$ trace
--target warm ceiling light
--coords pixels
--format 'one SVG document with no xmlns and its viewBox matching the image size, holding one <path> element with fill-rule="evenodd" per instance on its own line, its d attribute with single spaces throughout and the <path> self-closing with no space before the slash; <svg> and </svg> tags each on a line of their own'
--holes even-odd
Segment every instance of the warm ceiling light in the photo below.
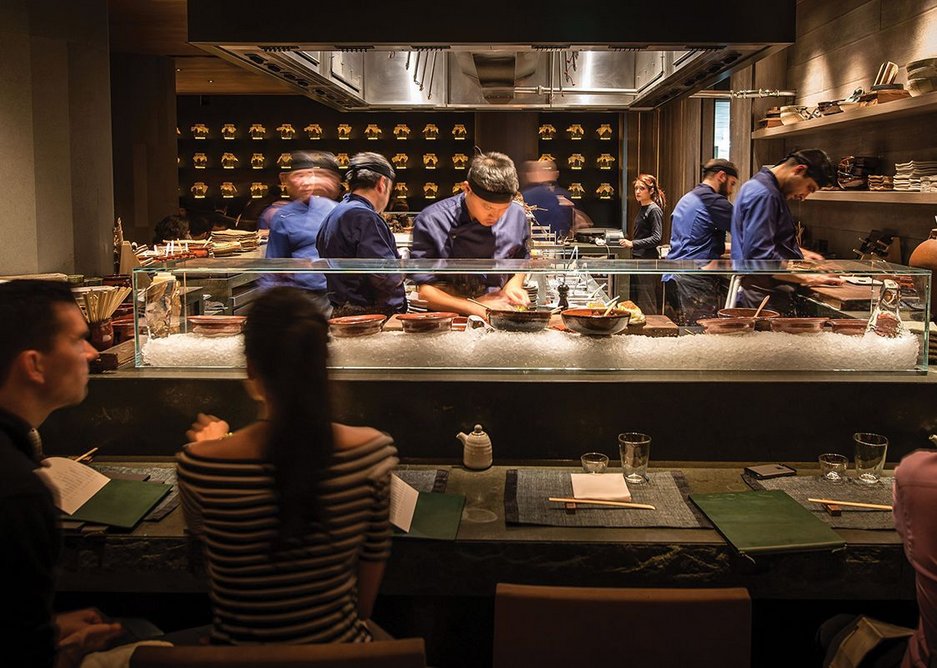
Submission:
<svg viewBox="0 0 937 668">
<path fill-rule="evenodd" d="M 211 78 L 210 80 L 209 78 L 208 83 L 214 83 L 214 82 Z"/>
</svg>

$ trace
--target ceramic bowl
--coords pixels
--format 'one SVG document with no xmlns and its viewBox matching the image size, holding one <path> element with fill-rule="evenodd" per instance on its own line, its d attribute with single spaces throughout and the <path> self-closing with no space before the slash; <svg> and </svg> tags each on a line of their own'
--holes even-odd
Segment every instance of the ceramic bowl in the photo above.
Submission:
<svg viewBox="0 0 937 668">
<path fill-rule="evenodd" d="M 823 327 L 827 320 L 826 318 L 772 318 L 770 322 L 771 331 L 795 334 L 811 334 L 821 332 Z"/>
<path fill-rule="evenodd" d="M 365 336 L 379 333 L 382 329 L 387 317 L 381 314 L 365 314 L 361 315 L 348 316 L 333 318 L 329 320 L 330 332 L 333 336 L 340 337 L 354 337 Z"/>
<path fill-rule="evenodd" d="M 737 335 L 749 333 L 754 331 L 755 319 L 750 317 L 720 317 L 698 320 L 697 324 L 702 327 L 705 334 L 732 335 Z"/>
<path fill-rule="evenodd" d="M 188 316 L 188 322 L 191 332 L 200 335 L 210 337 L 233 336 L 241 333 L 246 320 L 246 316 L 212 316 Z"/>
<path fill-rule="evenodd" d="M 913 97 L 929 93 L 937 90 L 937 78 L 914 78 L 907 81 L 907 88 Z"/>
<path fill-rule="evenodd" d="M 598 309 L 582 308 L 564 310 L 561 314 L 564 325 L 574 332 L 588 336 L 610 336 L 624 331 L 628 326 L 630 319 L 630 313 L 613 309 L 608 315 L 604 315 L 605 309 Z"/>
<path fill-rule="evenodd" d="M 853 318 L 847 319 L 831 319 L 827 321 L 826 325 L 830 327 L 832 332 L 840 334 L 858 336 L 863 336 L 867 327 L 867 321 Z"/>
<path fill-rule="evenodd" d="M 454 320 L 458 314 L 451 312 L 427 312 L 423 313 L 408 313 L 397 316 L 404 332 L 417 334 L 447 331 L 451 329 Z"/>
<path fill-rule="evenodd" d="M 753 318 L 757 308 L 724 308 L 717 312 L 718 317 L 723 318 Z M 755 330 L 760 331 L 767 331 L 770 329 L 769 320 L 780 316 L 779 312 L 768 309 L 762 309 L 755 323 Z"/>
<path fill-rule="evenodd" d="M 490 325 L 498 330 L 517 332 L 535 332 L 543 330 L 548 326 L 551 315 L 551 310 L 504 310 L 488 309 L 487 313 Z"/>
</svg>

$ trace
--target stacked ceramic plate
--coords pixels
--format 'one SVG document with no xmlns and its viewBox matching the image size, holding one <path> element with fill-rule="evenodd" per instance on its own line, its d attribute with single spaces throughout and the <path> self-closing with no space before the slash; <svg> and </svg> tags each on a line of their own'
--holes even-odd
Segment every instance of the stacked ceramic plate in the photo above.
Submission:
<svg viewBox="0 0 937 668">
<path fill-rule="evenodd" d="M 908 63 L 906 67 L 908 74 L 908 79 L 907 88 L 913 97 L 936 91 L 937 91 L 937 57 L 931 57 L 913 61 Z"/>
</svg>

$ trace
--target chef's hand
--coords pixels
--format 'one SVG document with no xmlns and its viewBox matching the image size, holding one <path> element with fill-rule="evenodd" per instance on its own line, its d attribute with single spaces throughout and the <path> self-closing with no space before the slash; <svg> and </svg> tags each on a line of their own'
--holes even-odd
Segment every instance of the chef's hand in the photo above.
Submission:
<svg viewBox="0 0 937 668">
<path fill-rule="evenodd" d="M 186 437 L 192 442 L 214 440 L 222 438 L 228 434 L 230 430 L 228 423 L 212 415 L 199 413 L 196 420 L 191 427 L 186 433 Z"/>
<path fill-rule="evenodd" d="M 517 285 L 510 282 L 504 286 L 500 292 L 509 304 L 527 306 L 530 302 L 528 293 L 522 285 Z"/>
<path fill-rule="evenodd" d="M 844 282 L 841 277 L 832 275 L 814 274 L 802 276 L 803 284 L 809 287 L 824 286 L 835 286 L 842 285 Z"/>
<path fill-rule="evenodd" d="M 629 239 L 624 238 L 619 241 L 619 245 L 628 248 L 632 248 L 633 246 L 633 241 Z"/>
<path fill-rule="evenodd" d="M 810 261 L 815 261 L 819 262 L 825 259 L 822 255 L 816 252 L 807 249 L 801 248 L 801 251 L 803 255 L 803 259 Z"/>
</svg>

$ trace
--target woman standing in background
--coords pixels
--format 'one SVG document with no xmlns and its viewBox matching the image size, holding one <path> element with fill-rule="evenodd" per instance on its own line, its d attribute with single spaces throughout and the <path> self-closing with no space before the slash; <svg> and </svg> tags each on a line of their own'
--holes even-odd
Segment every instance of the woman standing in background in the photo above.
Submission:
<svg viewBox="0 0 937 668">
<path fill-rule="evenodd" d="M 663 210 L 666 205 L 665 193 L 659 186 L 655 176 L 648 174 L 639 174 L 634 183 L 634 194 L 640 208 L 634 219 L 632 239 L 621 239 L 620 245 L 631 248 L 634 259 L 658 259 L 657 247 L 662 241 Z M 655 275 L 632 275 L 630 297 L 645 313 L 658 313 L 658 293 L 660 289 L 660 277 Z"/>
</svg>

